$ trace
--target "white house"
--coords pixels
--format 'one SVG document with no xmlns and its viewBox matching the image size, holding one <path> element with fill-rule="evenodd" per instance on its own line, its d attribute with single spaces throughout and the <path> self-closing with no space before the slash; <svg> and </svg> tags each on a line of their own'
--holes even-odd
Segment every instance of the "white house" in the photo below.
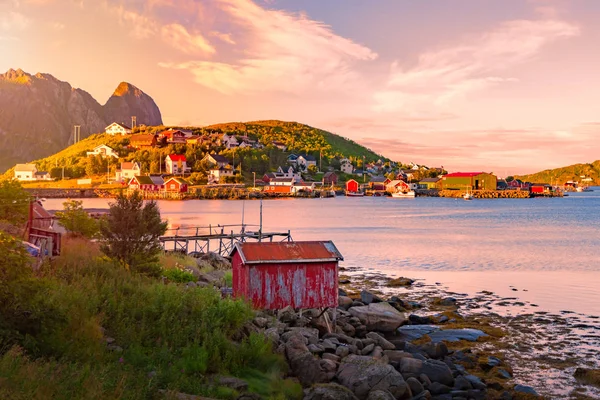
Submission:
<svg viewBox="0 0 600 400">
<path fill-rule="evenodd" d="M 232 135 L 224 134 L 221 140 L 221 142 L 227 149 L 231 149 L 239 146 L 239 143 L 235 135 Z"/>
<path fill-rule="evenodd" d="M 340 168 L 341 172 L 345 173 L 346 174 L 352 174 L 354 171 L 354 166 L 348 161 L 349 162 L 345 162 L 341 163 Z"/>
<path fill-rule="evenodd" d="M 16 180 L 23 181 L 32 181 L 37 180 L 36 175 L 37 169 L 35 164 L 16 164 L 14 171 L 14 176 Z"/>
<path fill-rule="evenodd" d="M 100 156 L 103 158 L 107 157 L 111 157 L 118 158 L 118 155 L 116 151 L 110 147 L 104 144 L 103 144 L 94 148 L 92 152 L 87 152 L 87 156 Z"/>
<path fill-rule="evenodd" d="M 234 176 L 234 171 L 232 167 L 230 166 L 226 166 L 224 167 L 215 168 L 210 170 L 209 169 L 208 178 L 208 183 L 211 184 L 217 184 L 221 182 L 221 178 L 232 177 Z"/>
<path fill-rule="evenodd" d="M 223 156 L 215 154 L 208 154 L 201 160 L 206 162 L 212 166 L 223 167 L 229 166 L 230 165 L 228 159 Z"/>
<path fill-rule="evenodd" d="M 292 178 L 297 182 L 301 180 L 301 175 L 295 171 L 293 167 L 289 165 L 287 166 L 280 166 L 278 169 L 275 174 L 277 178 Z"/>
<path fill-rule="evenodd" d="M 315 183 L 313 182 L 299 182 L 294 184 L 292 188 L 292 193 L 305 192 L 313 192 L 315 189 Z"/>
<path fill-rule="evenodd" d="M 165 162 L 166 166 L 166 170 L 168 174 L 183 174 L 190 171 L 192 169 L 187 167 L 187 161 L 185 155 L 179 155 L 171 154 L 166 157 Z"/>
<path fill-rule="evenodd" d="M 129 182 L 133 177 L 141 175 L 141 168 L 139 163 L 135 162 L 122 162 L 120 168 L 116 173 L 116 181 L 121 182 Z"/>
<path fill-rule="evenodd" d="M 42 181 L 48 181 L 52 180 L 50 173 L 45 171 L 37 171 L 35 174 L 35 180 Z"/>
<path fill-rule="evenodd" d="M 315 157 L 314 157 L 310 155 L 299 155 L 297 159 L 297 163 L 298 167 L 302 169 L 306 169 L 310 166 L 312 165 L 316 166 L 317 165 Z"/>
<path fill-rule="evenodd" d="M 112 135 L 122 135 L 131 134 L 133 130 L 129 127 L 125 125 L 120 123 L 115 122 L 105 128 L 105 133 Z"/>
</svg>

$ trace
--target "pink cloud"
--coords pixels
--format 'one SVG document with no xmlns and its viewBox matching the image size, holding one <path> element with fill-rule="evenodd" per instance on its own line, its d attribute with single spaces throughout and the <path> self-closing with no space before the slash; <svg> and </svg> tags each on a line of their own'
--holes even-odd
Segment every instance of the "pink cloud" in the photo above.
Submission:
<svg viewBox="0 0 600 400">
<path fill-rule="evenodd" d="M 416 66 L 409 68 L 401 68 L 399 61 L 392 64 L 389 78 L 385 88 L 375 93 L 375 110 L 381 112 L 392 112 L 401 110 L 409 114 L 417 115 L 427 110 L 436 109 L 448 111 L 449 106 L 454 102 L 463 98 L 470 93 L 482 90 L 491 86 L 509 82 L 517 82 L 514 77 L 502 76 L 504 72 L 537 56 L 543 47 L 560 38 L 571 37 L 579 34 L 579 28 L 569 23 L 553 19 L 543 20 L 518 20 L 505 22 L 496 28 L 477 37 L 467 39 L 465 43 L 451 47 L 421 54 Z"/>
<path fill-rule="evenodd" d="M 192 34 L 183 26 L 174 22 L 173 24 L 165 25 L 161 28 L 161 33 L 163 40 L 175 48 L 187 54 L 198 54 L 209 55 L 213 54 L 217 51 L 209 42 L 206 38 L 199 34 Z"/>
</svg>

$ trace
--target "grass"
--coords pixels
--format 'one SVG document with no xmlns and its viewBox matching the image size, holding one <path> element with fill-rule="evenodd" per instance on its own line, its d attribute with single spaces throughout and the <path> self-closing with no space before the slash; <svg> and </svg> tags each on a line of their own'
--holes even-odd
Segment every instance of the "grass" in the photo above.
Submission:
<svg viewBox="0 0 600 400">
<path fill-rule="evenodd" d="M 19 265 L 19 259 L 0 260 L 0 271 L 10 271 L 0 275 L 0 299 L 15 299 L 0 302 L 0 398 L 21 399 L 63 398 L 76 399 L 90 398 L 137 399 L 155 398 L 160 390 L 227 399 L 237 396 L 233 390 L 211 386 L 211 374 L 231 375 L 250 378 L 250 390 L 266 398 L 298 398 L 299 385 L 281 378 L 287 366 L 281 356 L 273 354 L 270 343 L 261 335 L 239 336 L 243 326 L 255 315 L 247 303 L 223 298 L 212 288 L 188 290 L 184 285 L 164 284 L 159 280 L 131 274 L 101 255 L 96 245 L 85 239 L 65 239 L 62 256 L 44 265 L 35 275 L 27 266 Z M 0 241 L 5 255 L 17 251 Z M 106 337 L 114 338 L 113 351 L 106 345 Z"/>
</svg>

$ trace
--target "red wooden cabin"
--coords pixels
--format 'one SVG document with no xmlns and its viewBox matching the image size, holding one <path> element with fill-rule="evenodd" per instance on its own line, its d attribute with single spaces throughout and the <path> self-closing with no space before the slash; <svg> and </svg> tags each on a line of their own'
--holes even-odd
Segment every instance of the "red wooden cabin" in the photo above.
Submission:
<svg viewBox="0 0 600 400">
<path fill-rule="evenodd" d="M 359 190 L 359 183 L 355 180 L 351 179 L 346 182 L 346 191 L 349 192 L 358 192 Z"/>
<path fill-rule="evenodd" d="M 338 262 L 344 259 L 331 241 L 308 241 L 306 242 L 284 242 L 274 243 L 270 242 L 238 243 L 231 254 L 233 269 L 233 296 L 249 299 L 255 308 L 264 309 L 279 309 L 289 306 L 296 308 L 338 307 Z"/>
</svg>

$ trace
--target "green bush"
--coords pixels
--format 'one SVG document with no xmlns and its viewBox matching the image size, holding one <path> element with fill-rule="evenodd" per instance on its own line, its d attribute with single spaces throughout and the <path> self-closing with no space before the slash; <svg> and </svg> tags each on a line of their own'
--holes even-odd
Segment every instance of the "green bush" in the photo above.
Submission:
<svg viewBox="0 0 600 400">
<path fill-rule="evenodd" d="M 167 269 L 163 271 L 163 276 L 167 278 L 169 281 L 181 283 L 194 282 L 197 280 L 192 273 L 181 269 Z"/>
<path fill-rule="evenodd" d="M 88 238 L 96 237 L 99 233 L 99 223 L 94 218 L 90 217 L 83 207 L 83 201 L 71 200 L 63 203 L 63 211 L 55 213 L 58 219 L 60 224 L 71 234 Z"/>
<path fill-rule="evenodd" d="M 24 223 L 27 219 L 29 210 L 29 205 L 31 197 L 21 186 L 19 182 L 15 180 L 7 180 L 0 182 L 0 220 L 5 220 L 11 223 L 16 224 Z"/>
</svg>

